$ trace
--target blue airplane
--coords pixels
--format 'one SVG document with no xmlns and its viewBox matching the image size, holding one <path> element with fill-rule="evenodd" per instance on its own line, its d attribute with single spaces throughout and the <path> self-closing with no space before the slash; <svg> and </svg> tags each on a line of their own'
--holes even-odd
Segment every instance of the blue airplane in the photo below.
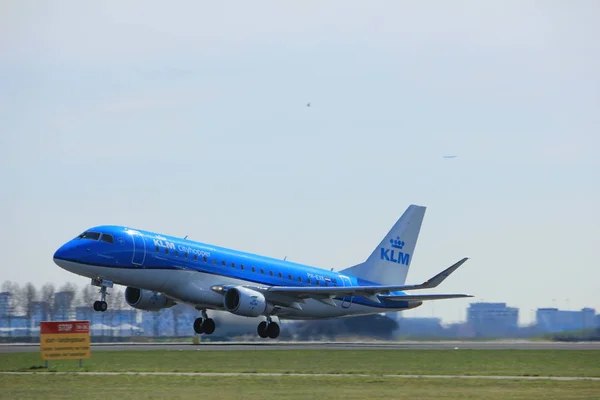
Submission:
<svg viewBox="0 0 600 400">
<path fill-rule="evenodd" d="M 91 279 L 91 284 L 99 287 L 100 299 L 94 303 L 94 310 L 104 312 L 107 308 L 106 298 L 107 290 L 117 284 L 126 286 L 125 299 L 130 306 L 141 310 L 156 311 L 182 303 L 191 304 L 203 315 L 194 321 L 195 333 L 213 334 L 216 322 L 207 315 L 207 310 L 222 310 L 245 317 L 260 317 L 257 332 L 261 338 L 278 338 L 280 331 L 278 320 L 302 320 L 335 318 L 414 309 L 427 300 L 473 297 L 465 294 L 429 294 L 407 295 L 405 291 L 435 288 L 465 262 L 464 258 L 437 275 L 421 284 L 409 285 L 405 283 L 416 245 L 426 207 L 411 204 L 366 261 L 338 272 L 170 236 L 122 226 L 98 226 L 87 230 L 58 249 L 52 258 L 58 266 L 68 271 Z"/>
</svg>

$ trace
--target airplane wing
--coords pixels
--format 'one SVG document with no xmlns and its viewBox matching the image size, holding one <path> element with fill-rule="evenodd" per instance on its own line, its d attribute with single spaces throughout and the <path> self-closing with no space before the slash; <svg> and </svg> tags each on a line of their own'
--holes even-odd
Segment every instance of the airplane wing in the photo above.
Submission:
<svg viewBox="0 0 600 400">
<path fill-rule="evenodd" d="M 469 258 L 464 258 L 445 270 L 426 281 L 421 284 L 415 285 L 384 285 L 362 286 L 309 287 L 287 286 L 276 286 L 267 288 L 264 294 L 279 294 L 294 297 L 299 299 L 312 298 L 319 300 L 330 300 L 334 297 L 343 296 L 361 296 L 377 303 L 381 302 L 376 295 L 389 295 L 393 292 L 410 290 L 427 289 L 436 287 L 467 260 Z M 460 294 L 452 294 L 450 295 L 430 295 L 412 296 L 406 295 L 392 296 L 381 296 L 385 298 L 392 300 L 412 300 L 417 301 L 447 298 L 468 297 L 473 296 Z M 449 297 L 439 297 L 441 296 L 451 296 Z"/>
</svg>

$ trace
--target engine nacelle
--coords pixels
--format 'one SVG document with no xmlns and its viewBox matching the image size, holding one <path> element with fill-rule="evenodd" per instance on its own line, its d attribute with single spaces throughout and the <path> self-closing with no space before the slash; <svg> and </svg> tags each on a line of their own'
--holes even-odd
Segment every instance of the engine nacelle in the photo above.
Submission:
<svg viewBox="0 0 600 400">
<path fill-rule="evenodd" d="M 152 291 L 131 287 L 127 287 L 125 291 L 125 301 L 132 307 L 146 311 L 157 311 L 164 308 L 168 308 L 173 306 L 177 303 L 163 294 Z"/>
<path fill-rule="evenodd" d="M 227 311 L 237 315 L 249 317 L 256 317 L 264 314 L 267 308 L 267 302 L 263 294 L 257 291 L 243 287 L 234 287 L 226 291 L 224 298 L 224 306 Z"/>
</svg>

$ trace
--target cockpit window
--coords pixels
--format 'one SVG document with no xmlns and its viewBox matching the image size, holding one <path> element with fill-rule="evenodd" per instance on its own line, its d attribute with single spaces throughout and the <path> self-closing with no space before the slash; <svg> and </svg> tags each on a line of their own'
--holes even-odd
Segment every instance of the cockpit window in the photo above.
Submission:
<svg viewBox="0 0 600 400">
<path fill-rule="evenodd" d="M 102 234 L 101 240 L 108 243 L 113 244 L 114 242 L 113 236 L 109 234 Z"/>
<path fill-rule="evenodd" d="M 89 232 L 87 231 L 78 236 L 80 237 L 78 238 L 85 239 L 98 240 L 100 237 L 100 233 L 96 232 Z"/>
</svg>

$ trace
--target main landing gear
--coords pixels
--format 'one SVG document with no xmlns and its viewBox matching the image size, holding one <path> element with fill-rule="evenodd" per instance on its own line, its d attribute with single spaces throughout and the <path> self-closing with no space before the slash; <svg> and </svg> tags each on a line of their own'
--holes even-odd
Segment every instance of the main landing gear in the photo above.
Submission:
<svg viewBox="0 0 600 400">
<path fill-rule="evenodd" d="M 107 290 L 108 287 L 113 287 L 113 282 L 105 280 L 101 278 L 92 278 L 91 285 L 100 287 L 99 294 L 100 292 L 100 301 L 95 301 L 93 305 L 94 311 L 101 312 L 105 312 L 108 308 L 106 300 L 106 296 L 108 295 Z"/>
<path fill-rule="evenodd" d="M 198 335 L 203 333 L 208 335 L 212 334 L 215 330 L 216 326 L 214 320 L 208 317 L 205 308 L 202 311 L 202 317 L 196 319 L 193 326 L 194 330 Z"/>
<path fill-rule="evenodd" d="M 273 322 L 271 316 L 268 316 L 266 321 L 259 322 L 257 330 L 258 334 L 261 338 L 269 338 L 274 339 L 278 337 L 280 333 L 280 329 L 279 325 L 275 322 Z"/>
</svg>

